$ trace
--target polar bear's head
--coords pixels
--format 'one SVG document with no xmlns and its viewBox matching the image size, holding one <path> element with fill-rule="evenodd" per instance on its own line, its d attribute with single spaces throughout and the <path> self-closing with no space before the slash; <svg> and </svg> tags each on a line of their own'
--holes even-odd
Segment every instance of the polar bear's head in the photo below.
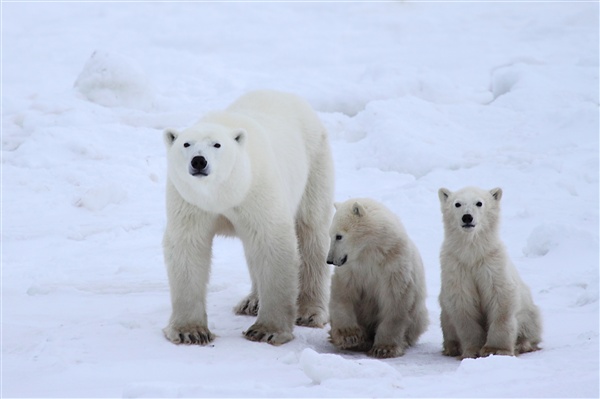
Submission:
<svg viewBox="0 0 600 399">
<path fill-rule="evenodd" d="M 401 228 L 399 223 L 393 214 L 380 204 L 368 198 L 349 199 L 342 203 L 335 203 L 336 212 L 333 218 L 330 230 L 330 248 L 327 259 L 327 263 L 337 266 L 355 262 L 357 258 L 364 255 L 368 257 L 369 250 L 382 250 L 393 244 L 394 239 L 397 235 L 397 230 Z"/>
<path fill-rule="evenodd" d="M 231 129 L 218 124 L 200 123 L 181 132 L 171 129 L 165 130 L 164 137 L 168 153 L 168 177 L 184 200 L 207 211 L 214 212 L 221 212 L 225 209 L 235 206 L 246 196 L 251 180 L 250 164 L 245 147 L 247 136 L 246 130 L 240 129 Z"/>
<path fill-rule="evenodd" d="M 474 187 L 467 187 L 455 192 L 452 192 L 445 188 L 440 188 L 438 194 L 441 204 L 444 225 L 447 232 L 470 234 L 475 234 L 486 231 L 495 231 L 498 225 L 500 209 L 499 203 L 502 197 L 502 188 L 495 188 L 489 191 Z"/>
</svg>

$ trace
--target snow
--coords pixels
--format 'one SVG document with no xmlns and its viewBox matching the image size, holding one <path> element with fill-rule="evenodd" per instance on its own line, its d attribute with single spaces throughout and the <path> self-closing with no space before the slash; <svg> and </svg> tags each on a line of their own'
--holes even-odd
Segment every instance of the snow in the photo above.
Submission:
<svg viewBox="0 0 600 399">
<path fill-rule="evenodd" d="M 599 193 L 598 2 L 418 2 L 405 1 L 389 3 L 2 3 L 2 397 L 599 397 Z M 259 87 L 296 92 L 313 104 L 330 133 L 336 169 L 336 200 L 369 195 L 397 212 L 422 254 L 426 270 L 431 325 L 415 347 L 398 359 L 374 360 L 361 353 L 339 352 L 327 341 L 327 329 L 295 328 L 295 340 L 279 347 L 246 341 L 241 334 L 254 319 L 233 315 L 232 308 L 251 288 L 239 240 L 216 239 L 208 300 L 209 328 L 218 336 L 210 346 L 175 346 L 161 335 L 170 313 L 170 298 L 160 244 L 165 223 L 165 151 L 161 132 L 168 127 L 183 128 L 207 111 L 222 108 L 243 93 Z M 499 357 L 460 361 L 442 356 L 438 296 L 440 287 L 438 254 L 443 236 L 437 191 L 441 186 L 454 190 L 469 185 L 504 188 L 501 234 L 511 257 L 544 314 L 543 350 L 515 358 Z"/>
</svg>

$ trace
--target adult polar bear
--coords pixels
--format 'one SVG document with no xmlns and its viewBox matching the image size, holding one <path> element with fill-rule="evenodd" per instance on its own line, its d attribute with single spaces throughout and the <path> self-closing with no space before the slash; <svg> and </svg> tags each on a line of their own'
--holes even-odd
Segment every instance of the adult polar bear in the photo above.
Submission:
<svg viewBox="0 0 600 399">
<path fill-rule="evenodd" d="M 163 241 L 164 256 L 167 267 L 171 294 L 172 314 L 163 334 L 173 343 L 207 344 L 215 338 L 207 326 L 206 291 L 211 263 L 212 242 L 215 235 L 235 235 L 242 240 L 252 283 L 252 291 L 236 308 L 237 314 L 258 314 L 257 320 L 244 334 L 249 340 L 267 342 L 278 346 L 293 339 L 294 320 L 299 325 L 322 327 L 327 321 L 330 273 L 326 263 L 329 224 L 332 216 L 334 177 L 332 158 L 326 131 L 315 113 L 307 103 L 294 95 L 270 91 L 256 91 L 244 95 L 223 111 L 210 113 L 193 126 L 182 131 L 166 130 L 165 139 L 168 150 L 167 225 Z"/>
</svg>

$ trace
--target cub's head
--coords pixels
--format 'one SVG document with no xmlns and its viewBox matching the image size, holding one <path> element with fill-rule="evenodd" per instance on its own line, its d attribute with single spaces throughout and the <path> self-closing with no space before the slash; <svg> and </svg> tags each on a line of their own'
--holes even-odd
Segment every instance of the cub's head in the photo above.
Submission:
<svg viewBox="0 0 600 399">
<path fill-rule="evenodd" d="M 352 199 L 342 203 L 335 203 L 336 212 L 333 218 L 330 230 L 330 247 L 326 263 L 341 266 L 356 259 L 363 250 L 369 245 L 371 240 L 376 239 L 377 234 L 374 220 L 380 212 L 373 208 L 371 201 L 367 199 Z"/>
<path fill-rule="evenodd" d="M 250 180 L 250 166 L 245 149 L 247 134 L 243 129 L 231 129 L 217 124 L 201 123 L 181 132 L 171 129 L 165 131 L 164 138 L 167 149 L 168 171 L 168 177 L 184 200 L 208 211 L 217 211 L 212 207 L 220 203 L 226 207 L 231 206 L 240 192 L 245 192 L 246 187 Z"/>
<path fill-rule="evenodd" d="M 473 187 L 467 187 L 455 192 L 452 192 L 445 188 L 440 188 L 438 194 L 441 204 L 444 225 L 447 232 L 461 233 L 466 234 L 475 234 L 479 232 L 497 229 L 500 209 L 499 203 L 502 197 L 502 188 L 495 188 L 489 191 Z"/>
</svg>

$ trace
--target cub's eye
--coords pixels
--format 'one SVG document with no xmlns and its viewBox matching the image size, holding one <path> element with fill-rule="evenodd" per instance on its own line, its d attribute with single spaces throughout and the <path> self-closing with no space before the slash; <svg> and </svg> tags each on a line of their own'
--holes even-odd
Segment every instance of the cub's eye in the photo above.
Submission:
<svg viewBox="0 0 600 399">
<path fill-rule="evenodd" d="M 212 146 L 215 148 L 220 148 L 221 146 L 221 144 L 220 143 L 216 143 Z"/>
<path fill-rule="evenodd" d="M 455 203 L 455 207 L 458 208 L 462 207 L 461 206 L 461 204 L 459 203 Z"/>
<path fill-rule="evenodd" d="M 483 205 L 481 201 L 480 201 L 476 203 L 477 208 L 478 207 L 482 207 L 482 205 Z"/>
<path fill-rule="evenodd" d="M 335 236 L 335 239 L 338 241 L 342 240 L 343 236 L 342 238 L 342 235 L 339 235 L 339 234 Z"/>
<path fill-rule="evenodd" d="M 190 147 L 190 143 L 187 142 L 183 144 L 184 148 L 186 148 Z"/>
</svg>

